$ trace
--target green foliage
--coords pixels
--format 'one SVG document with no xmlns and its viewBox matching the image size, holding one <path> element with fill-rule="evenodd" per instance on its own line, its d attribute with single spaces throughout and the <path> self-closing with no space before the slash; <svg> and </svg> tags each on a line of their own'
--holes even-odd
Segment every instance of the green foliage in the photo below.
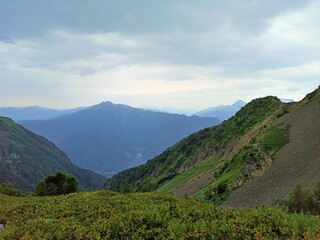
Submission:
<svg viewBox="0 0 320 240">
<path fill-rule="evenodd" d="M 274 155 L 278 150 L 289 142 L 289 129 L 290 129 L 289 125 L 285 125 L 275 124 L 277 125 L 272 125 L 271 127 L 264 129 L 264 130 L 261 134 L 258 139 L 258 141 L 260 141 L 264 151 L 271 157 L 275 156 Z"/>
<path fill-rule="evenodd" d="M 303 188 L 301 185 L 297 185 L 294 189 L 290 194 L 288 200 L 282 202 L 281 204 L 290 212 L 304 213 L 308 213 L 316 215 L 320 215 L 320 182 L 319 182 L 316 189 L 312 190 Z"/>
<path fill-rule="evenodd" d="M 220 126 L 226 125 L 223 135 L 226 140 L 230 139 L 234 137 L 240 136 L 245 133 L 253 126 L 257 123 L 263 120 L 267 117 L 273 115 L 282 104 L 278 98 L 270 96 L 256 99 L 249 103 L 244 107 L 233 117 L 227 122 L 225 122 Z"/>
<path fill-rule="evenodd" d="M 53 175 L 49 175 L 43 180 L 39 182 L 36 186 L 36 191 L 39 196 L 49 196 L 65 194 L 76 192 L 77 190 L 78 183 L 75 177 L 71 175 L 67 175 L 61 172 L 57 172 Z"/>
<path fill-rule="evenodd" d="M 278 118 L 279 118 L 286 114 L 290 112 L 288 105 L 284 107 L 283 108 L 283 109 L 278 112 L 276 116 Z"/>
<path fill-rule="evenodd" d="M 21 191 L 16 188 L 10 183 L 4 183 L 0 184 L 0 193 L 3 194 L 10 196 L 20 196 L 22 195 Z"/>
<path fill-rule="evenodd" d="M 228 184 L 226 182 L 222 182 L 218 185 L 217 189 L 217 193 L 220 194 L 224 193 L 227 189 L 228 188 Z"/>
<path fill-rule="evenodd" d="M 320 96 L 320 86 L 318 86 L 318 88 L 312 92 L 306 95 L 300 103 L 303 105 L 309 102 L 318 96 Z"/>
<path fill-rule="evenodd" d="M 317 90 L 314 91 L 306 95 L 306 99 L 310 100 L 314 98 L 317 94 Z"/>
<path fill-rule="evenodd" d="M 230 162 L 226 162 L 220 169 L 220 170 L 216 172 L 216 179 L 210 184 L 203 188 L 198 192 L 197 196 L 205 198 L 213 202 L 218 205 L 227 199 L 232 190 L 232 186 L 228 186 L 228 184 L 231 184 L 236 181 L 241 172 L 241 168 L 246 157 L 250 151 L 249 147 L 246 146 L 240 150 L 234 157 Z M 219 185 L 220 187 L 220 191 L 218 191 Z M 226 189 L 223 191 L 224 187 Z"/>
<path fill-rule="evenodd" d="M 154 182 L 147 182 L 149 183 L 145 183 L 144 186 L 143 184 L 140 191 L 143 192 L 150 192 L 155 191 L 158 185 Z"/>
<path fill-rule="evenodd" d="M 129 193 L 133 192 L 133 190 L 132 186 L 126 183 L 127 184 L 123 184 L 119 189 L 119 192 L 122 193 Z"/>
<path fill-rule="evenodd" d="M 11 197 L 0 194 L 0 222 L 6 226 L 0 233 L 0 239 L 129 239 L 304 239 L 320 239 L 320 218 L 298 214 L 289 214 L 282 210 L 273 208 L 261 208 L 249 210 L 220 209 L 207 202 L 201 202 L 190 199 L 178 198 L 168 194 L 146 193 L 121 194 L 108 191 L 101 191 L 97 192 L 85 192 L 61 196 L 41 197 Z"/>
</svg>

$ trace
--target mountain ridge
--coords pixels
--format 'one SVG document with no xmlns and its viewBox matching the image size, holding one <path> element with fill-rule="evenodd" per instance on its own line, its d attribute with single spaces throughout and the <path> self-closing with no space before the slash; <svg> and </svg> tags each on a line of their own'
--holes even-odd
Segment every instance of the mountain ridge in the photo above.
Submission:
<svg viewBox="0 0 320 240">
<path fill-rule="evenodd" d="M 217 126 L 205 129 L 193 134 L 170 147 L 157 157 L 150 160 L 144 165 L 120 172 L 107 181 L 105 185 L 108 189 L 116 190 L 127 184 L 137 191 L 159 191 L 172 192 L 177 195 L 195 195 L 202 198 L 206 198 L 218 203 L 222 203 L 231 196 L 233 200 L 228 206 L 248 206 L 237 200 L 237 191 L 253 182 L 263 178 L 277 161 L 278 154 L 293 143 L 291 134 L 300 128 L 300 134 L 304 134 L 308 127 L 303 125 L 299 127 L 291 122 L 283 120 L 292 116 L 299 116 L 299 111 L 306 111 L 307 115 L 300 115 L 300 120 L 307 116 L 315 121 L 319 119 L 320 97 L 320 87 L 313 92 L 309 94 L 301 101 L 297 103 L 282 103 L 278 98 L 270 96 L 256 99 L 247 104 L 234 116 Z M 320 149 L 316 136 L 312 136 L 309 140 L 301 141 L 295 147 L 295 152 L 304 147 L 307 141 L 314 141 L 313 148 L 308 148 L 313 155 L 319 155 Z M 315 164 L 312 170 L 304 174 L 314 182 L 317 178 L 320 182 L 320 177 L 314 169 L 320 172 L 319 165 Z M 288 188 L 278 190 L 284 193 L 277 196 L 284 198 L 295 184 L 301 183 L 309 186 L 307 180 L 300 182 L 293 179 Z M 266 200 L 262 198 L 255 204 L 247 205 L 255 206 L 274 201 L 277 198 L 270 198 Z M 289 164 L 294 152 L 287 152 L 288 157 L 285 161 Z M 319 159 L 314 158 L 314 160 L 299 155 L 305 161 L 312 161 L 318 163 Z M 315 127 L 311 132 L 320 136 L 319 128 Z M 254 202 L 254 191 L 250 194 L 243 193 L 243 197 L 251 196 Z M 221 186 L 225 186 L 221 193 L 217 190 Z M 268 194 L 272 194 L 272 189 L 268 188 Z M 313 125 L 318 127 L 319 122 Z M 305 110 L 311 106 L 311 110 Z"/>
<path fill-rule="evenodd" d="M 203 128 L 220 123 L 219 119 L 211 118 L 203 118 L 195 116 L 188 117 L 184 115 L 155 112 L 140 109 L 121 104 L 114 104 L 108 101 L 98 104 L 75 113 L 58 117 L 54 119 L 34 121 L 29 121 L 21 122 L 23 126 L 37 133 L 45 136 L 66 152 L 71 159 L 78 165 L 98 172 L 108 176 L 116 172 L 126 168 L 142 164 L 148 159 L 155 156 L 160 153 L 166 148 L 182 138 Z"/>
</svg>

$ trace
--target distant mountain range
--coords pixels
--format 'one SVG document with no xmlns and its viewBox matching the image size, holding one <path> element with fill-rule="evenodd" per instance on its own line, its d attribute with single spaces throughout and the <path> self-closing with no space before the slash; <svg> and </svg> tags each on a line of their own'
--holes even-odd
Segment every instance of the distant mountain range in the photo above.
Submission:
<svg viewBox="0 0 320 240">
<path fill-rule="evenodd" d="M 0 117 L 0 183 L 9 182 L 24 191 L 33 191 L 36 183 L 43 179 L 44 177 L 57 171 L 61 171 L 75 175 L 79 183 L 79 189 L 82 190 L 89 188 L 101 188 L 106 178 L 93 172 L 74 165 L 68 158 L 65 153 L 58 149 L 54 144 L 43 137 L 35 134 L 19 125 L 10 119 L 5 117 Z"/>
<path fill-rule="evenodd" d="M 8 117 L 16 121 L 27 120 L 35 120 L 48 119 L 56 117 L 67 114 L 73 113 L 78 111 L 84 109 L 84 107 L 81 107 L 73 109 L 59 110 L 47 108 L 36 106 L 31 106 L 29 107 L 0 107 L 0 116 Z"/>
<path fill-rule="evenodd" d="M 188 116 L 193 116 L 195 111 L 190 109 L 182 109 L 170 107 L 164 107 L 160 108 L 154 107 L 142 107 L 142 109 L 148 110 L 156 112 L 170 113 L 173 114 L 182 114 Z"/>
<path fill-rule="evenodd" d="M 229 119 L 231 117 L 245 105 L 245 102 L 241 100 L 239 100 L 237 101 L 231 105 L 222 105 L 215 107 L 210 108 L 202 110 L 198 112 L 194 113 L 194 115 L 202 117 L 215 117 L 221 120 L 222 121 Z"/>
<path fill-rule="evenodd" d="M 21 122 L 23 126 L 33 131 L 46 137 L 67 153 L 71 160 L 78 165 L 93 170 L 102 174 L 108 176 L 127 168 L 139 165 L 144 163 L 149 159 L 159 154 L 168 147 L 190 134 L 207 127 L 211 127 L 221 122 L 216 118 L 194 116 L 190 117 L 183 115 L 156 112 L 134 108 L 126 105 L 116 104 L 109 102 L 104 102 L 99 104 L 74 113 L 47 120 L 39 120 L 25 121 Z"/>
<path fill-rule="evenodd" d="M 67 114 L 74 113 L 81 110 L 85 109 L 87 107 L 82 107 L 70 109 L 64 109 L 60 110 L 38 106 L 30 106 L 26 107 L 0 107 L 0 116 L 9 117 L 16 121 L 31 120 L 45 120 L 61 116 Z M 169 107 L 158 108 L 154 107 L 143 107 L 140 109 L 149 110 L 155 112 L 159 112 L 175 114 L 182 114 L 188 116 L 194 116 L 192 115 L 203 117 L 213 117 L 217 118 L 221 120 L 226 120 L 232 116 L 246 104 L 241 100 L 237 100 L 234 104 L 230 105 L 222 105 L 215 107 L 210 108 L 195 112 L 192 110 L 185 109 L 181 109 Z M 286 102 L 291 102 L 294 100 L 288 99 L 280 99 L 281 101 Z"/>
</svg>

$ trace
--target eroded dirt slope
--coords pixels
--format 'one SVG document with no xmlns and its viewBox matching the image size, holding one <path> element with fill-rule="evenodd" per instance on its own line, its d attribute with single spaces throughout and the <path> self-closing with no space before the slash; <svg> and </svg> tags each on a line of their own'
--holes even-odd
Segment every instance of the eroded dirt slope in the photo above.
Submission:
<svg viewBox="0 0 320 240">
<path fill-rule="evenodd" d="M 288 194 L 298 183 L 308 187 L 314 187 L 320 179 L 320 96 L 311 101 L 295 111 L 285 115 L 277 121 L 283 123 L 287 123 L 291 125 L 290 132 L 290 142 L 285 146 L 279 150 L 275 156 L 273 163 L 263 176 L 249 182 L 233 192 L 223 206 L 239 208 L 248 207 L 253 207 L 274 202 L 275 200 L 287 198 Z"/>
</svg>

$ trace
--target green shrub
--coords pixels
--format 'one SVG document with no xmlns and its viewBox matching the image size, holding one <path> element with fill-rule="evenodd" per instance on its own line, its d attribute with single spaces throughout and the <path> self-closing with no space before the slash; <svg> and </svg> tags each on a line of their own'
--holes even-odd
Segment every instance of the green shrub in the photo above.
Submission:
<svg viewBox="0 0 320 240">
<path fill-rule="evenodd" d="M 132 186 L 131 185 L 126 183 L 126 184 L 121 185 L 118 191 L 121 193 L 126 193 L 124 194 L 129 193 L 130 193 L 134 191 Z"/>
<path fill-rule="evenodd" d="M 217 189 L 217 193 L 220 194 L 224 193 L 227 189 L 228 186 L 226 182 L 222 182 L 218 185 Z"/>
<path fill-rule="evenodd" d="M 4 183 L 0 184 L 0 193 L 3 194 L 10 196 L 21 196 L 22 194 L 20 190 L 16 188 L 10 183 Z"/>
<path fill-rule="evenodd" d="M 43 180 L 39 182 L 36 186 L 36 191 L 39 196 L 43 196 L 47 195 L 48 196 L 66 194 L 76 192 L 77 190 L 78 183 L 76 179 L 73 175 L 67 175 L 61 172 L 56 172 L 55 175 L 49 175 Z"/>
<path fill-rule="evenodd" d="M 290 212 L 304 213 L 308 213 L 316 215 L 320 215 L 320 182 L 319 182 L 315 190 L 305 189 L 300 185 L 297 185 L 294 189 L 289 195 L 289 198 L 282 203 L 286 209 Z"/>
</svg>

